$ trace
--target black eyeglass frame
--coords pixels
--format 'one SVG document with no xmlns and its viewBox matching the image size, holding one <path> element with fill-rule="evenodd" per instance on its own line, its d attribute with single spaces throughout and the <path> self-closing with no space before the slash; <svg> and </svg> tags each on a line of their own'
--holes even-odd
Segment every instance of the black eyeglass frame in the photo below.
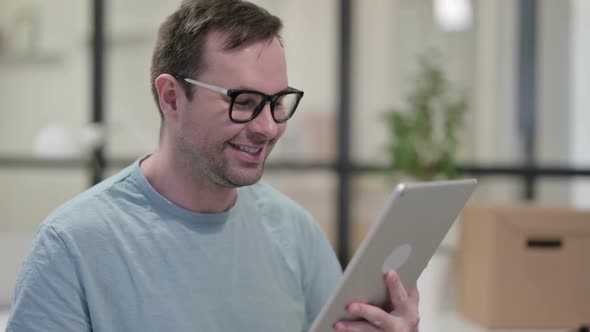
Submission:
<svg viewBox="0 0 590 332">
<path fill-rule="evenodd" d="M 255 119 L 262 111 L 267 102 L 270 102 L 271 115 L 275 123 L 282 123 L 288 121 L 293 116 L 304 94 L 303 91 L 290 87 L 273 95 L 268 95 L 258 91 L 245 89 L 227 89 L 178 75 L 173 75 L 176 79 L 180 79 L 190 84 L 208 89 L 210 90 L 230 97 L 230 104 L 228 110 L 228 114 L 231 121 L 235 123 L 246 123 Z M 248 119 L 234 119 L 232 113 L 235 101 L 238 96 L 245 93 L 256 94 L 262 96 L 261 102 L 257 105 Z M 275 103 L 280 97 L 287 94 L 292 94 L 297 96 L 297 98 L 290 113 L 285 117 L 278 120 L 275 115 Z"/>
</svg>

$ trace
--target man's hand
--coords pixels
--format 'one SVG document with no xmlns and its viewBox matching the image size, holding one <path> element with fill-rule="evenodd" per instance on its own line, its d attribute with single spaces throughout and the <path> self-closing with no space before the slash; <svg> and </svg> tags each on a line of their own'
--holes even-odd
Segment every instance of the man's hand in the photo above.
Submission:
<svg viewBox="0 0 590 332">
<path fill-rule="evenodd" d="M 385 281 L 388 288 L 391 305 L 393 309 L 390 313 L 378 307 L 362 303 L 356 302 L 350 303 L 347 308 L 350 313 L 356 316 L 362 317 L 366 321 L 339 321 L 334 326 L 335 330 L 341 332 L 372 332 L 376 331 L 395 332 L 413 332 L 417 330 L 419 319 L 419 312 L 418 308 L 419 298 L 419 294 L 417 288 L 412 289 L 408 294 L 401 282 L 398 274 L 392 270 L 385 273 Z"/>
</svg>

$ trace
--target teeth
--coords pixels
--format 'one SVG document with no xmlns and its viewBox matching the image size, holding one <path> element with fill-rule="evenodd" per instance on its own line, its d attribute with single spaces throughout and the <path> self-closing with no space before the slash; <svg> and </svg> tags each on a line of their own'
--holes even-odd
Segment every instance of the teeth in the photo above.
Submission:
<svg viewBox="0 0 590 332">
<path fill-rule="evenodd" d="M 255 148 L 249 147 L 238 145 L 239 150 L 249 153 L 254 154 L 252 153 L 256 153 L 261 150 L 259 149 L 261 148 Z"/>
</svg>

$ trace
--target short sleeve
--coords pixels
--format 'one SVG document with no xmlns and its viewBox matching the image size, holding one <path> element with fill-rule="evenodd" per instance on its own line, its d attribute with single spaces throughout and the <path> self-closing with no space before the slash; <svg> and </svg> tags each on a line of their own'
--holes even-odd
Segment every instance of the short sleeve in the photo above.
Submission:
<svg viewBox="0 0 590 332">
<path fill-rule="evenodd" d="M 42 331 L 47 332 L 92 331 L 79 271 L 75 262 L 75 258 L 55 229 L 48 225 L 43 225 L 40 229 L 34 241 L 30 252 L 24 263 L 17 280 L 11 311 L 6 332 L 23 332 Z"/>
</svg>

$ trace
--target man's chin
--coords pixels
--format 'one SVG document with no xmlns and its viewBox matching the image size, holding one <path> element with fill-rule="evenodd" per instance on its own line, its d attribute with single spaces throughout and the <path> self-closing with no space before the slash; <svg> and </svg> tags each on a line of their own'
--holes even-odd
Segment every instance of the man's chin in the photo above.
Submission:
<svg viewBox="0 0 590 332">
<path fill-rule="evenodd" d="M 226 177 L 226 179 L 233 187 L 237 187 L 248 186 L 257 183 L 261 179 L 263 171 L 262 169 L 254 171 L 252 170 L 249 172 L 242 172 L 239 174 L 234 174 Z"/>
</svg>

